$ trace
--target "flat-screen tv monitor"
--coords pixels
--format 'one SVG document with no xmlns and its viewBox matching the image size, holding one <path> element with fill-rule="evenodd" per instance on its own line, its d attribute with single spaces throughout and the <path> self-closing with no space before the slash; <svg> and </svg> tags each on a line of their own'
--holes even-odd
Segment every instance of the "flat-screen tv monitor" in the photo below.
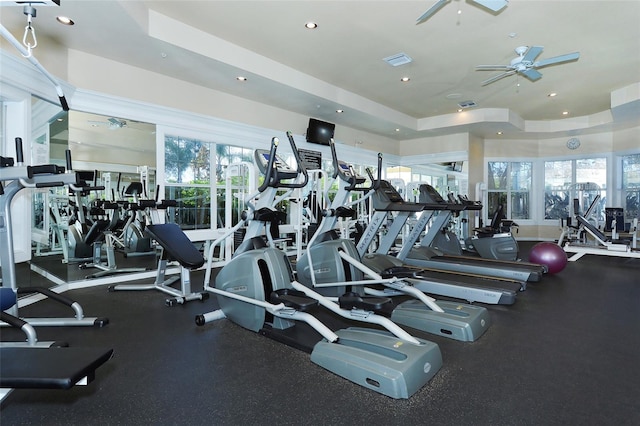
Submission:
<svg viewBox="0 0 640 426">
<path fill-rule="evenodd" d="M 335 124 L 330 123 L 311 118 L 310 117 L 306 137 L 307 142 L 312 143 L 324 145 L 329 145 L 330 139 L 334 137 Z"/>
</svg>

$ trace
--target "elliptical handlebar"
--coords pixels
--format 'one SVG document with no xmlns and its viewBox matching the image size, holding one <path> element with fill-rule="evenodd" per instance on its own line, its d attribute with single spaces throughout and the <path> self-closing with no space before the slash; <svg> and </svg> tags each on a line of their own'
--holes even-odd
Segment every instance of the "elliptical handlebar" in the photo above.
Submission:
<svg viewBox="0 0 640 426">
<path fill-rule="evenodd" d="M 272 180 L 276 180 L 274 174 L 278 174 L 274 167 L 276 155 L 277 147 L 279 143 L 279 139 L 277 137 L 273 137 L 271 141 L 271 145 L 270 150 L 266 171 L 264 182 L 259 187 L 257 191 L 262 192 L 268 187 L 272 185 Z"/>
<path fill-rule="evenodd" d="M 333 180 L 339 177 L 348 184 L 345 188 L 348 191 L 358 191 L 367 192 L 374 188 L 375 181 L 369 172 L 367 172 L 371 178 L 372 184 L 371 186 L 363 186 L 357 187 L 358 183 L 363 183 L 364 179 L 358 177 L 352 166 L 349 166 L 349 174 L 344 172 L 337 157 L 335 146 L 335 142 L 332 137 L 329 144 L 331 149 L 334 170 L 332 176 Z M 381 158 L 381 154 L 378 154 L 378 167 L 380 170 Z"/>
<path fill-rule="evenodd" d="M 367 167 L 366 171 L 369 177 L 372 182 L 372 189 L 376 190 L 380 187 L 380 183 L 382 179 L 381 177 L 382 165 L 382 153 L 378 153 L 377 175 L 375 179 L 370 169 L 368 168 Z"/>
<path fill-rule="evenodd" d="M 259 192 L 263 192 L 269 187 L 292 189 L 302 188 L 308 184 L 308 173 L 301 159 L 291 132 L 287 131 L 286 133 L 290 143 L 296 164 L 297 174 L 302 174 L 304 178 L 301 182 L 285 183 L 282 182 L 283 179 L 289 179 L 293 178 L 293 170 L 288 171 L 289 176 L 279 176 L 277 164 L 278 161 L 276 156 L 279 139 L 273 136 L 269 153 L 269 157 L 265 169 L 265 179 L 258 189 Z"/>
<path fill-rule="evenodd" d="M 296 163 L 297 168 L 299 172 L 303 174 L 304 177 L 302 181 L 298 183 L 283 184 L 281 187 L 288 188 L 302 188 L 306 186 L 308 182 L 308 173 L 304 164 L 300 157 L 300 155 L 295 143 L 292 133 L 287 130 L 286 134 L 291 146 Z"/>
</svg>

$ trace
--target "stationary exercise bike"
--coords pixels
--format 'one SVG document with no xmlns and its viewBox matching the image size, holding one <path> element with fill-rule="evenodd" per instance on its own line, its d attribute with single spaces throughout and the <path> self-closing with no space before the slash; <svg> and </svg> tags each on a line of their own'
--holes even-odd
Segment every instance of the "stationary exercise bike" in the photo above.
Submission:
<svg viewBox="0 0 640 426">
<path fill-rule="evenodd" d="M 384 297 L 371 300 L 352 294 L 343 295 L 340 305 L 293 280 L 293 272 L 286 254 L 274 247 L 273 235 L 264 229 L 280 217 L 275 205 L 287 195 L 278 197 L 277 192 L 283 189 L 290 191 L 304 187 L 309 179 L 298 154 L 292 135 L 287 133 L 297 165 L 297 170 L 292 169 L 276 153 L 279 141 L 273 137 L 270 151 L 260 150 L 255 151 L 255 161 L 266 178 L 258 191 L 247 199 L 249 210 L 243 214 L 243 221 L 249 221 L 244 240 L 234 254 L 230 262 L 220 270 L 215 280 L 215 286 L 210 286 L 212 253 L 215 248 L 242 226 L 240 222 L 212 244 L 209 250 L 209 262 L 206 270 L 204 288 L 217 295 L 220 309 L 196 317 L 196 324 L 201 325 L 222 318 L 228 318 L 240 326 L 300 349 L 310 352 L 312 361 L 330 371 L 365 387 L 394 398 L 408 398 L 430 380 L 442 365 L 441 355 L 437 344 L 413 337 L 382 315 L 375 314 L 374 310 L 383 311 L 390 301 Z M 318 316 L 322 314 L 319 304 L 325 308 L 324 315 L 336 314 L 348 318 L 381 325 L 389 331 L 350 327 L 333 332 Z M 316 333 L 298 330 L 308 324 Z M 250 201 L 259 197 L 255 205 Z M 319 342 L 317 334 L 325 338 Z"/>
</svg>

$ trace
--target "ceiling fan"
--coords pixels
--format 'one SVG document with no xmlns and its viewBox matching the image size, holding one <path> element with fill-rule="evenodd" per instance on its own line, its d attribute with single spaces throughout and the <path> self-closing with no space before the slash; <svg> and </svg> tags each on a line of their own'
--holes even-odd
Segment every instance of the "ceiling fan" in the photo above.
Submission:
<svg viewBox="0 0 640 426">
<path fill-rule="evenodd" d="M 475 3 L 488 9 L 494 12 L 497 12 L 507 6 L 508 0 L 467 0 L 473 3 Z M 452 0 L 438 0 L 436 4 L 435 4 L 418 18 L 416 24 L 420 24 L 428 19 L 444 6 Z"/>
<path fill-rule="evenodd" d="M 518 56 L 511 61 L 509 65 L 482 65 L 476 66 L 476 70 L 482 71 L 487 70 L 503 70 L 504 72 L 488 79 L 482 82 L 483 86 L 494 82 L 505 77 L 516 74 L 520 74 L 532 81 L 537 81 L 543 76 L 537 69 L 548 66 L 567 62 L 579 59 L 579 52 L 575 52 L 537 61 L 536 59 L 543 51 L 543 46 L 521 46 L 514 49 Z"/>
<path fill-rule="evenodd" d="M 112 117 L 110 117 L 105 121 L 101 121 L 89 120 L 88 122 L 91 126 L 96 127 L 102 126 L 106 127 L 110 130 L 115 130 L 123 128 L 127 126 L 127 121 Z"/>
</svg>

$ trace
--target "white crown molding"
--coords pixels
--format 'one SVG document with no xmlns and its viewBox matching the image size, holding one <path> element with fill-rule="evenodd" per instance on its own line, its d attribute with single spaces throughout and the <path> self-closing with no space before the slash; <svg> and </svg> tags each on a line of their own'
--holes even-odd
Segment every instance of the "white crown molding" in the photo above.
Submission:
<svg viewBox="0 0 640 426">
<path fill-rule="evenodd" d="M 59 99 L 54 86 L 42 73 L 26 60 L 14 55 L 9 54 L 6 50 L 0 48 L 0 87 L 4 99 L 13 101 L 22 100 L 14 97 L 21 95 L 25 98 L 32 95 L 51 102 L 55 104 L 59 104 Z M 67 99 L 71 98 L 76 88 L 63 81 L 58 79 L 58 83 L 62 88 Z"/>
</svg>

